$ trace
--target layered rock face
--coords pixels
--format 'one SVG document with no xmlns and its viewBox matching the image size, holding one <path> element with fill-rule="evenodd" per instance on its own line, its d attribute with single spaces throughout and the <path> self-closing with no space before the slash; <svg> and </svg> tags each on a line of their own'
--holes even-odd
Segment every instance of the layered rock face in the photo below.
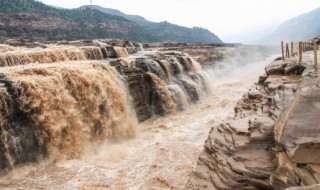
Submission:
<svg viewBox="0 0 320 190">
<path fill-rule="evenodd" d="M 320 82 L 317 74 L 313 70 L 307 69 L 303 75 L 303 79 L 295 96 L 294 100 L 281 114 L 276 124 L 275 135 L 275 140 L 278 145 L 279 149 L 276 153 L 278 161 L 278 168 L 271 177 L 271 182 L 275 189 L 282 189 L 293 186 L 312 186 L 309 189 L 319 189 L 319 187 L 310 185 L 320 184 L 320 141 L 319 137 L 320 131 L 319 127 L 320 119 L 319 117 L 320 113 Z"/>
<path fill-rule="evenodd" d="M 17 165 L 29 162 L 34 162 L 44 158 L 61 159 L 70 159 L 79 157 L 91 145 L 99 144 L 107 139 L 114 140 L 134 137 L 138 121 L 143 121 L 154 115 L 163 115 L 185 109 L 188 105 L 197 101 L 205 94 L 209 92 L 209 85 L 199 63 L 195 61 L 185 53 L 179 52 L 144 52 L 141 44 L 117 40 L 98 40 L 94 41 L 86 41 L 58 42 L 54 44 L 28 44 L 33 47 L 16 47 L 5 45 L 0 46 L 0 138 L 0 173 L 4 173 Z"/>
<path fill-rule="evenodd" d="M 317 105 L 319 101 L 319 83 L 308 70 L 304 72 L 303 78 L 299 79 L 305 67 L 292 60 L 287 60 L 286 62 L 276 61 L 266 67 L 266 75 L 261 76 L 258 83 L 253 86 L 238 102 L 235 108 L 235 116 L 232 121 L 226 122 L 212 128 L 203 150 L 199 157 L 196 169 L 186 185 L 185 189 L 284 189 L 288 187 L 312 185 L 319 183 L 318 179 L 319 171 L 318 161 L 320 157 L 318 143 L 319 109 Z M 317 189 L 316 185 L 306 189 Z"/>
</svg>

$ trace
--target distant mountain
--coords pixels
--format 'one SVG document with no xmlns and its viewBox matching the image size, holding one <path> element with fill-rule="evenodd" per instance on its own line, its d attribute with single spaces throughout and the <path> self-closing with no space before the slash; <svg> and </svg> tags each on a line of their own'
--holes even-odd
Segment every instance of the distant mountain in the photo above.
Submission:
<svg viewBox="0 0 320 190">
<path fill-rule="evenodd" d="M 127 15 L 117 10 L 109 9 L 105 9 L 101 7 L 95 6 L 90 7 L 86 6 L 75 9 L 65 9 L 47 5 L 35 0 L 0 0 L 0 41 L 3 41 L 3 38 L 17 38 L 41 40 L 69 40 L 86 39 L 109 38 L 116 38 L 142 42 L 158 42 L 165 41 L 188 42 L 221 43 L 220 39 L 209 31 L 201 28 L 187 28 L 165 22 L 159 23 L 154 23 L 147 20 L 140 16 L 134 15 Z"/>
<path fill-rule="evenodd" d="M 211 32 L 209 30 L 198 27 L 190 28 L 172 24 L 168 22 L 162 22 L 158 23 L 149 21 L 144 18 L 144 17 L 136 15 L 128 15 L 117 10 L 113 9 L 105 8 L 100 6 L 94 5 L 88 5 L 83 7 L 89 7 L 93 9 L 98 10 L 107 14 L 119 16 L 123 17 L 138 24 L 144 28 L 150 35 L 154 36 L 161 41 L 174 41 L 178 42 L 197 43 L 222 43 L 221 39 Z"/>
<path fill-rule="evenodd" d="M 285 22 L 278 27 L 276 31 L 263 40 L 263 42 L 268 43 L 279 43 L 279 41 L 296 41 L 307 40 L 315 37 L 320 35 L 320 8 L 318 8 L 314 10 L 296 17 Z"/>
<path fill-rule="evenodd" d="M 0 0 L 0 36 L 8 38 L 25 38 L 41 40 L 69 40 L 82 39 L 105 38 L 117 38 L 143 42 L 152 42 L 157 41 L 157 38 L 151 35 L 142 27 L 136 23 L 122 17 L 103 13 L 100 11 L 89 8 L 69 9 L 63 9 L 49 6 L 34 0 Z"/>
<path fill-rule="evenodd" d="M 115 9 L 107 8 L 102 7 L 97 5 L 88 5 L 84 6 L 81 6 L 83 7 L 81 8 L 86 7 L 98 10 L 107 14 L 113 15 L 120 16 L 137 23 L 140 25 L 147 25 L 153 22 L 151 22 L 147 20 L 143 17 L 138 15 L 130 15 L 123 13 L 120 11 Z"/>
</svg>

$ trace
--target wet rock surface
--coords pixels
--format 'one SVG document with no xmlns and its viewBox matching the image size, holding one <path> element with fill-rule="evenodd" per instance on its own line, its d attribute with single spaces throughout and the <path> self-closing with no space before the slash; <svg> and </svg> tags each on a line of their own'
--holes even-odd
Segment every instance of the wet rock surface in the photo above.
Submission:
<svg viewBox="0 0 320 190">
<path fill-rule="evenodd" d="M 235 108 L 235 115 L 233 120 L 212 127 L 209 136 L 199 157 L 196 168 L 186 185 L 184 189 L 284 189 L 295 186 L 309 186 L 300 189 L 318 189 L 318 186 L 311 186 L 319 183 L 319 162 L 320 156 L 319 139 L 320 107 L 318 106 L 320 89 L 318 76 L 309 68 L 305 70 L 308 66 L 304 63 L 300 64 L 292 59 L 284 62 L 280 60 L 272 63 L 266 67 L 266 75 L 261 76 L 258 83 L 248 90 L 238 102 Z"/>
</svg>

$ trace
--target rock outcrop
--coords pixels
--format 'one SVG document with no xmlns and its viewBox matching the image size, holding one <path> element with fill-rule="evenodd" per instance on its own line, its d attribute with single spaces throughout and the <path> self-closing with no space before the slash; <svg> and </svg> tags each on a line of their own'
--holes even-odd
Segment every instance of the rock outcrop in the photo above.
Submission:
<svg viewBox="0 0 320 190">
<path fill-rule="evenodd" d="M 308 69 L 304 73 L 302 82 L 301 82 L 294 99 L 281 114 L 276 124 L 275 135 L 275 140 L 279 150 L 275 152 L 278 160 L 278 168 L 271 177 L 271 184 L 277 189 L 282 189 L 294 186 L 309 186 L 320 183 L 320 133 L 319 125 L 320 105 L 320 82 L 317 74 Z"/>
<path fill-rule="evenodd" d="M 284 189 L 289 187 L 314 185 L 319 183 L 319 161 L 320 157 L 319 138 L 319 115 L 320 111 L 319 102 L 319 82 L 316 76 L 308 68 L 305 72 L 306 64 L 300 64 L 292 60 L 276 61 L 266 67 L 266 75 L 261 76 L 258 83 L 253 86 L 238 102 L 235 108 L 235 116 L 233 120 L 212 127 L 209 136 L 204 145 L 204 149 L 200 155 L 196 168 L 186 185 L 185 189 Z M 304 189 L 317 189 L 317 186 L 312 186 Z"/>
</svg>

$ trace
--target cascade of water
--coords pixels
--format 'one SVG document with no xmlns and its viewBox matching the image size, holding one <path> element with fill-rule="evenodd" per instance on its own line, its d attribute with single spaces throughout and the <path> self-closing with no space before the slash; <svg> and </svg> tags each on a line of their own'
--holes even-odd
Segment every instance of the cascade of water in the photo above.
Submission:
<svg viewBox="0 0 320 190">
<path fill-rule="evenodd" d="M 130 87 L 130 95 L 140 121 L 147 119 L 153 114 L 163 115 L 187 108 L 190 102 L 196 102 L 210 87 L 206 74 L 202 70 L 200 64 L 184 54 L 175 52 L 170 54 L 153 53 L 129 56 L 126 48 L 109 46 L 81 46 L 63 46 L 63 48 L 52 47 L 45 49 L 40 48 L 28 49 L 18 49 L 0 54 L 0 66 L 12 66 L 20 64 L 37 63 L 44 63 L 25 66 L 20 66 L 1 68 L 0 85 L 1 96 L 0 101 L 0 152 L 4 152 L 0 157 L 0 166 L 12 166 L 29 161 L 34 161 L 43 156 L 49 155 L 56 159 L 63 158 L 74 158 L 79 156 L 89 144 L 120 137 L 130 137 L 134 135 L 135 127 L 137 123 L 135 114 L 131 109 L 129 98 L 126 86 Z M 103 58 L 119 58 L 110 60 L 112 68 Z M 127 83 L 125 84 L 119 73 L 125 77 Z M 81 61 L 83 60 L 101 60 L 99 61 Z M 73 60 L 78 62 L 67 62 Z"/>
<path fill-rule="evenodd" d="M 22 65 L 32 63 L 51 63 L 64 61 L 75 60 L 85 60 L 86 58 L 82 51 L 76 48 L 70 47 L 66 48 L 59 49 L 55 48 L 47 50 L 45 49 L 35 49 L 27 51 L 22 52 L 21 50 L 13 51 L 2 53 L 0 53 L 0 67 L 19 65 Z"/>
<path fill-rule="evenodd" d="M 179 61 L 174 57 L 172 56 L 169 60 L 169 62 L 171 65 L 173 69 L 171 70 L 173 70 L 173 74 L 176 75 L 181 74 L 183 72 L 183 68 Z"/>
<path fill-rule="evenodd" d="M 177 105 L 180 110 L 184 110 L 185 109 L 189 106 L 189 102 L 188 97 L 186 94 L 186 92 L 182 89 L 180 85 L 176 84 L 171 84 L 167 86 L 172 95 L 174 101 Z"/>
<path fill-rule="evenodd" d="M 148 72 L 147 74 L 151 79 L 153 83 L 153 90 L 151 98 L 152 98 L 151 102 L 152 102 L 151 106 L 154 113 L 157 114 L 161 114 L 159 115 L 170 113 L 174 111 L 175 111 L 176 107 L 176 104 L 175 104 L 171 95 L 168 89 L 165 84 L 159 77 L 152 73 Z"/>
<path fill-rule="evenodd" d="M 188 59 L 191 64 L 192 68 L 193 71 L 196 72 L 202 71 L 202 65 L 201 67 L 200 63 L 189 57 Z"/>
<path fill-rule="evenodd" d="M 210 94 L 211 93 L 213 92 L 213 88 L 208 75 L 207 73 L 203 71 L 202 67 L 199 62 L 196 61 L 192 58 L 187 57 L 189 58 L 187 58 L 191 64 L 192 68 L 193 71 L 195 72 L 201 77 L 203 85 L 204 85 L 205 89 L 206 92 Z"/>
<path fill-rule="evenodd" d="M 47 154 L 54 159 L 75 158 L 79 156 L 89 144 L 102 142 L 106 139 L 129 138 L 135 135 L 137 122 L 136 117 L 130 103 L 127 89 L 125 83 L 122 78 L 116 70 L 105 62 L 84 61 L 82 62 L 73 62 L 69 63 L 36 65 L 25 67 L 12 67 L 2 68 L 1 71 L 5 77 L 2 76 L 0 83 L 5 86 L 1 89 L 1 119 L 0 134 L 1 138 L 0 143 L 1 155 L 5 155 L 6 159 L 7 167 L 24 162 L 34 160 L 41 155 L 46 156 Z"/>
<path fill-rule="evenodd" d="M 16 49 L 13 47 L 8 45 L 0 44 L 0 52 L 14 51 Z"/>
<path fill-rule="evenodd" d="M 117 58 L 119 58 L 128 57 L 129 55 L 129 54 L 126 48 L 120 47 L 114 47 L 114 51 L 116 52 Z"/>
<path fill-rule="evenodd" d="M 195 77 L 191 77 L 192 75 L 196 75 L 194 73 L 193 74 L 187 75 L 181 75 L 177 77 L 177 83 L 182 84 L 186 90 L 189 97 L 192 102 L 196 102 L 196 101 L 200 100 L 200 95 L 202 90 L 200 85 L 199 85 L 198 81 L 195 80 Z"/>
<path fill-rule="evenodd" d="M 210 80 L 210 78 L 207 73 L 202 70 L 200 72 L 199 70 L 196 74 L 201 78 L 202 82 L 202 83 L 204 86 L 204 90 L 209 94 L 213 93 L 214 90 L 212 84 Z"/>
<path fill-rule="evenodd" d="M 166 60 L 159 60 L 158 62 L 159 64 L 162 68 L 166 75 L 168 81 L 166 82 L 170 83 L 172 82 L 173 74 L 173 73 L 170 63 Z"/>
<path fill-rule="evenodd" d="M 188 59 L 184 56 L 180 56 L 178 57 L 177 58 L 177 59 L 182 66 L 185 72 L 195 71 L 193 67 L 193 65 L 190 59 Z"/>
<path fill-rule="evenodd" d="M 84 51 L 84 53 L 87 59 L 92 60 L 99 60 L 104 58 L 103 54 L 100 47 L 92 46 L 84 46 L 80 48 Z"/>
<path fill-rule="evenodd" d="M 133 43 L 133 45 L 139 53 L 139 51 L 144 51 L 143 45 L 140 43 Z"/>
<path fill-rule="evenodd" d="M 165 71 L 163 69 L 159 63 L 156 61 L 152 60 L 148 62 L 149 70 L 151 72 L 156 75 L 161 79 L 164 80 L 166 75 Z"/>
</svg>

